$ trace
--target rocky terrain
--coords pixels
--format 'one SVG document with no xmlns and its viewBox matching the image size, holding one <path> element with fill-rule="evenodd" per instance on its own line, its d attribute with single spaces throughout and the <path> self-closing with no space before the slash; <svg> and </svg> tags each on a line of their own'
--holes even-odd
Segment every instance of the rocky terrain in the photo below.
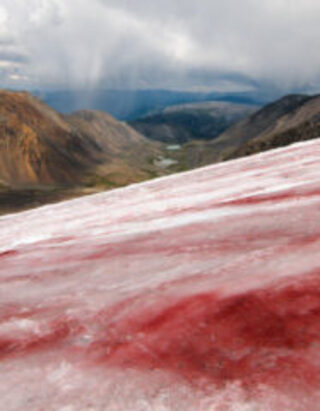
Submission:
<svg viewBox="0 0 320 411">
<path fill-rule="evenodd" d="M 259 116 L 252 116 L 242 123 L 230 130 L 222 138 L 227 138 L 241 140 L 242 143 L 232 152 L 230 158 L 235 158 L 241 156 L 248 155 L 274 148 L 288 145 L 295 142 L 309 140 L 320 136 L 320 96 L 307 97 L 305 96 L 289 96 L 276 103 L 268 106 L 258 114 L 262 116 L 266 115 L 270 109 L 270 113 L 278 113 L 278 105 L 283 107 L 284 111 L 274 119 L 265 123 L 259 119 Z M 249 139 L 244 136 L 250 135 Z"/>
</svg>

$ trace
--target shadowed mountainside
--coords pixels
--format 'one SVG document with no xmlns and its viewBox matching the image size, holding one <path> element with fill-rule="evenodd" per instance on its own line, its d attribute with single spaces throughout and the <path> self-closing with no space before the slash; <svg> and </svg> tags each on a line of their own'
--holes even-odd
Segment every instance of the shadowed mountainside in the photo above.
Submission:
<svg viewBox="0 0 320 411">
<path fill-rule="evenodd" d="M 183 164 L 188 168 L 192 168 L 240 157 L 287 145 L 299 141 L 308 140 L 320 136 L 320 96 L 289 95 L 273 103 L 269 104 L 228 129 L 213 141 L 192 141 L 185 144 L 179 154 L 179 164 Z"/>
<path fill-rule="evenodd" d="M 220 102 L 207 102 L 201 103 L 185 104 L 167 108 L 160 113 L 152 115 L 130 122 L 131 126 L 150 139 L 172 144 L 182 144 L 192 140 L 213 140 L 232 125 L 236 123 L 256 111 L 258 107 L 245 105 Z"/>
<path fill-rule="evenodd" d="M 320 96 L 308 97 L 300 96 L 301 100 L 301 104 L 287 111 L 270 126 L 262 129 L 257 133 L 250 140 L 246 141 L 233 152 L 228 158 L 234 158 L 247 155 L 252 154 L 270 149 L 287 145 L 295 142 L 308 140 L 319 137 L 320 133 Z M 245 134 L 246 130 L 241 129 L 241 136 Z M 232 129 L 229 134 L 232 135 Z"/>
</svg>

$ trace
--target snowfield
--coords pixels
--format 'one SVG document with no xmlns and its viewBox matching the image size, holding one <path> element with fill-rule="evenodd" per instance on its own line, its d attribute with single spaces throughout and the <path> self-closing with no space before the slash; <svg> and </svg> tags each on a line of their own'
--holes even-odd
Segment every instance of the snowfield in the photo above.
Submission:
<svg viewBox="0 0 320 411">
<path fill-rule="evenodd" d="M 70 201 L 0 218 L 0 409 L 30 411 L 119 411 L 171 410 L 181 411 L 317 410 L 320 403 L 320 139 L 246 158 Z"/>
</svg>

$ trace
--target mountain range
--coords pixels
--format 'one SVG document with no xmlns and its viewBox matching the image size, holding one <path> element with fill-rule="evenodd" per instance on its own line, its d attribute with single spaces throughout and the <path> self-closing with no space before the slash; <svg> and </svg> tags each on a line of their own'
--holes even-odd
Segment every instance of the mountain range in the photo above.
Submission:
<svg viewBox="0 0 320 411">
<path fill-rule="evenodd" d="M 167 108 L 160 114 L 144 117 L 129 124 L 119 121 L 103 111 L 83 110 L 70 114 L 60 114 L 37 98 L 25 92 L 0 91 L 0 212 L 4 213 L 32 207 L 46 203 L 123 186 L 137 182 L 263 151 L 296 142 L 314 138 L 320 135 L 320 96 L 290 95 L 261 108 L 245 105 L 212 102 L 185 104 Z"/>
<path fill-rule="evenodd" d="M 191 103 L 169 107 L 156 114 L 147 116 L 128 123 L 136 130 L 150 139 L 171 144 L 182 144 L 192 140 L 211 140 L 217 137 L 223 132 L 234 124 L 247 117 L 258 109 L 256 106 L 213 101 L 209 102 Z"/>
<path fill-rule="evenodd" d="M 190 103 L 212 101 L 251 105 L 264 105 L 276 98 L 273 92 L 267 95 L 265 91 L 227 92 L 207 92 L 152 89 L 148 90 L 112 89 L 92 89 L 77 90 L 35 91 L 32 93 L 60 113 L 70 113 L 85 109 L 103 111 L 107 112 L 119 120 L 128 121 L 132 121 L 147 115 L 160 113 L 167 107 Z"/>
</svg>

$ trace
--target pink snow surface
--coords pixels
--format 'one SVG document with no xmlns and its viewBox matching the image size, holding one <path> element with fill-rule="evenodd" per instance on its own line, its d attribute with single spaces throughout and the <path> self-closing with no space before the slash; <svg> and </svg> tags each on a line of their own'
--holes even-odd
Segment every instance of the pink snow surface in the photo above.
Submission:
<svg viewBox="0 0 320 411">
<path fill-rule="evenodd" d="M 259 155 L 112 191 L 0 218 L 0 410 L 15 410 L 60 411 L 127 410 L 131 411 L 164 410 L 273 410 L 318 410 L 320 402 L 320 139 Z"/>
</svg>

